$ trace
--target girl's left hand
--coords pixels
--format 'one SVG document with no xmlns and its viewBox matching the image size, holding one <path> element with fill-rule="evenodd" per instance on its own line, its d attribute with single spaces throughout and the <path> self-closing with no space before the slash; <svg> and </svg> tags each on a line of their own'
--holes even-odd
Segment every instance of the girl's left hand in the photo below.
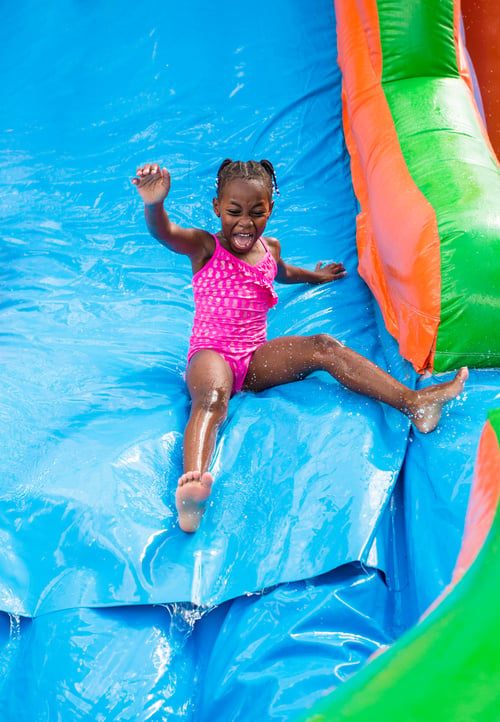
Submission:
<svg viewBox="0 0 500 722">
<path fill-rule="evenodd" d="M 323 266 L 321 261 L 317 263 L 314 273 L 316 277 L 315 282 L 318 284 L 328 283 L 329 282 L 338 280 L 347 275 L 347 271 L 342 263 L 330 263 Z"/>
</svg>

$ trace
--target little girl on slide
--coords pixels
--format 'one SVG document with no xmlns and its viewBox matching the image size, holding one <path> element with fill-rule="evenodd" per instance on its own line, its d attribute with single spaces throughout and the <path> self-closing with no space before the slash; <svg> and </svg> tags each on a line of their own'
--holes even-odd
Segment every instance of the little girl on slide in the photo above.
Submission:
<svg viewBox="0 0 500 722">
<path fill-rule="evenodd" d="M 408 416 L 419 431 L 430 432 L 438 425 L 443 406 L 461 393 L 468 375 L 468 368 L 460 368 L 453 380 L 417 391 L 404 386 L 370 361 L 325 333 L 309 336 L 287 336 L 266 341 L 267 312 L 278 301 L 272 282 L 320 284 L 341 279 L 346 273 L 341 263 L 318 264 L 313 272 L 283 262 L 279 240 L 262 236 L 273 209 L 273 192 L 277 181 L 270 161 L 233 161 L 226 159 L 219 168 L 217 179 L 217 197 L 213 199 L 214 213 L 220 220 L 220 231 L 214 234 L 202 229 L 181 227 L 171 222 L 163 205 L 170 189 L 170 174 L 155 162 L 138 168 L 132 181 L 144 201 L 146 222 L 150 233 L 170 250 L 188 256 L 192 264 L 195 315 L 188 356 L 186 380 L 192 402 L 191 414 L 184 433 L 184 472 L 177 483 L 176 504 L 181 529 L 191 533 L 198 529 L 212 487 L 213 477 L 208 470 L 215 447 L 217 432 L 226 416 L 230 397 L 241 389 L 254 392 L 298 380 L 317 370 L 324 370 L 349 389 L 386 403 Z"/>
</svg>

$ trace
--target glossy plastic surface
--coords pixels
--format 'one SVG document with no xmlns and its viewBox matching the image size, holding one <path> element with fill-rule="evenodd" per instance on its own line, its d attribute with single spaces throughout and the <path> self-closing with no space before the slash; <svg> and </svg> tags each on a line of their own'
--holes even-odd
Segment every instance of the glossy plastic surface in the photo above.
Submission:
<svg viewBox="0 0 500 722">
<path fill-rule="evenodd" d="M 378 572 L 349 565 L 314 580 L 282 585 L 264 594 L 245 596 L 222 605 L 212 611 L 196 609 L 192 605 L 138 606 L 99 610 L 79 609 L 43 615 L 32 620 L 14 620 L 9 641 L 6 614 L 1 619 L 2 658 L 8 661 L 6 683 L 2 682 L 2 719 L 23 721 L 60 719 L 131 720 L 182 720 L 206 722 L 217 719 L 289 719 L 326 691 L 331 691 L 362 667 L 369 655 L 393 639 L 386 629 L 390 603 L 387 587 Z"/>
<path fill-rule="evenodd" d="M 351 680 L 333 695 L 297 719 L 313 722 L 327 722 L 344 718 L 359 722 L 408 719 L 437 722 L 444 719 L 497 721 L 498 717 L 499 696 L 497 683 L 500 672 L 498 649 L 498 623 L 500 513 L 498 507 L 500 484 L 500 410 L 492 409 L 482 430 L 475 468 L 471 502 L 467 516 L 463 547 L 456 568 L 453 581 L 419 623 L 381 655 L 375 656 L 356 678 Z"/>
<path fill-rule="evenodd" d="M 311 577 L 353 560 L 367 560 L 379 516 L 386 504 L 404 456 L 408 421 L 396 412 L 349 393 L 326 378 L 314 378 L 257 395 L 239 394 L 232 402 L 214 463 L 217 483 L 200 531 L 191 537 L 177 529 L 172 499 L 181 470 L 181 442 L 189 406 L 183 376 L 193 306 L 189 263 L 161 247 L 146 231 L 141 200 L 129 180 L 139 163 L 156 158 L 169 166 L 174 181 L 168 207 L 177 222 L 218 229 L 211 207 L 215 170 L 223 157 L 270 157 L 276 166 L 281 193 L 268 231 L 281 239 L 284 259 L 312 266 L 319 260 L 344 260 L 350 275 L 332 286 L 281 287 L 279 304 L 269 318 L 269 336 L 327 331 L 412 383 L 415 377 L 399 360 L 385 357 L 375 328 L 370 295 L 357 275 L 353 233 L 356 208 L 340 125 L 340 75 L 336 63 L 333 9 L 323 0 L 298 23 L 295 6 L 266 9 L 266 32 L 247 34 L 243 12 L 230 7 L 222 24 L 213 25 L 217 43 L 205 36 L 203 3 L 192 5 L 200 27 L 189 24 L 186 7 L 176 9 L 175 23 L 191 32 L 170 38 L 171 9 L 159 6 L 155 13 L 134 6 L 111 23 L 110 7 L 89 13 L 83 6 L 60 6 L 64 57 L 52 58 L 50 28 L 55 32 L 56 6 L 48 13 L 46 33 L 40 34 L 34 16 L 25 21 L 20 9 L 11 9 L 10 25 L 18 24 L 18 41 L 28 49 L 25 63 L 5 70 L 16 112 L 4 118 L 4 207 L 6 211 L 3 414 L 7 422 L 3 456 L 9 460 L 1 485 L 0 518 L 7 555 L 1 559 L 0 607 L 11 613 L 31 615 L 73 607 L 189 601 L 209 605 L 282 582 Z M 279 31 L 285 40 L 269 66 L 266 39 Z M 308 37 L 318 38 L 318 52 L 310 54 Z M 83 62 L 87 38 L 91 38 L 90 62 Z M 200 51 L 208 58 L 200 69 Z"/>
<path fill-rule="evenodd" d="M 361 204 L 357 235 L 360 255 L 360 270 L 381 306 L 388 330 L 398 339 L 400 351 L 420 371 L 426 369 L 442 372 L 465 365 L 476 368 L 500 366 L 500 340 L 497 321 L 500 308 L 500 220 L 496 203 L 500 190 L 500 170 L 474 98 L 473 78 L 460 34 L 460 3 L 456 0 L 417 0 L 413 3 L 397 5 L 390 0 L 348 0 L 335 4 L 339 19 L 339 56 L 344 79 L 346 107 L 345 118 L 346 136 L 353 161 L 353 182 Z"/>
<path fill-rule="evenodd" d="M 459 401 L 452 404 L 445 412 L 445 418 L 434 435 L 423 435 L 412 431 L 402 474 L 405 493 L 405 527 L 407 531 L 409 567 L 412 571 L 412 587 L 418 613 L 421 616 L 451 582 L 463 539 L 465 520 L 460 511 L 466 508 L 469 500 L 481 433 L 489 411 L 498 405 L 500 386 L 500 371 L 471 371 L 466 390 Z M 429 385 L 430 379 L 419 385 Z M 421 548 L 425 539 L 425 551 Z"/>
<path fill-rule="evenodd" d="M 349 277 L 330 287 L 280 287 L 280 304 L 270 316 L 269 335 L 325 331 L 333 334 L 412 386 L 417 378 L 379 323 L 371 295 L 356 272 L 355 221 L 357 210 L 343 136 L 333 8 L 329 1 L 254 3 L 252 9 L 227 2 L 215 9 L 197 0 L 182 5 L 98 4 L 22 2 L 4 9 L 2 85 L 6 102 L 0 108 L 2 260 L 0 439 L 3 467 L 0 485 L 0 718 L 8 720 L 144 720 L 221 718 L 245 720 L 263 719 L 288 720 L 358 670 L 370 654 L 412 621 L 411 603 L 391 555 L 404 557 L 405 543 L 389 503 L 410 439 L 408 420 L 377 403 L 354 396 L 321 375 L 259 395 L 239 395 L 232 402 L 215 461 L 218 484 L 199 533 L 187 538 L 174 524 L 173 494 L 181 466 L 181 435 L 189 408 L 182 375 L 193 308 L 188 265 L 156 244 L 145 231 L 141 205 L 129 180 L 138 164 L 153 158 L 165 162 L 173 173 L 172 214 L 177 222 L 217 229 L 210 207 L 217 166 L 224 157 L 269 157 L 276 166 L 281 192 L 268 230 L 281 240 L 285 259 L 311 267 L 319 260 L 343 260 Z M 434 443 L 453 459 L 456 425 L 471 457 L 483 403 L 470 411 L 465 399 L 456 401 Z M 466 494 L 454 496 L 448 510 L 456 528 L 463 524 Z M 498 378 L 485 375 L 486 393 L 498 394 Z M 433 588 L 439 593 L 451 560 L 448 556 Z M 417 571 L 433 562 L 421 546 Z"/>
</svg>

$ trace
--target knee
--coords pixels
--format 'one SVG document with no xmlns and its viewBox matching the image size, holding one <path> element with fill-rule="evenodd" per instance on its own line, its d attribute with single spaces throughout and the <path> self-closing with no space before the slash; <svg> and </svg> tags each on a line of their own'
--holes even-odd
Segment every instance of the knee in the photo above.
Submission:
<svg viewBox="0 0 500 722">
<path fill-rule="evenodd" d="M 329 334 L 323 333 L 312 336 L 313 347 L 315 356 L 319 358 L 329 357 L 343 348 L 343 344 Z"/>
<path fill-rule="evenodd" d="M 229 394 L 225 388 L 214 386 L 196 395 L 193 399 L 193 408 L 206 413 L 220 418 L 221 417 L 226 417 L 229 400 Z"/>
</svg>

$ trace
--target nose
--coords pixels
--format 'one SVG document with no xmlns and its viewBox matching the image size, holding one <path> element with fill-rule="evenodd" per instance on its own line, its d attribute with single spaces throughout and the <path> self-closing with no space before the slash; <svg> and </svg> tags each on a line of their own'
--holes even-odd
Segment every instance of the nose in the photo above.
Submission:
<svg viewBox="0 0 500 722">
<path fill-rule="evenodd" d="M 241 229 L 242 231 L 253 228 L 253 223 L 251 218 L 250 216 L 242 215 L 239 220 L 239 224 L 238 225 Z"/>
</svg>

